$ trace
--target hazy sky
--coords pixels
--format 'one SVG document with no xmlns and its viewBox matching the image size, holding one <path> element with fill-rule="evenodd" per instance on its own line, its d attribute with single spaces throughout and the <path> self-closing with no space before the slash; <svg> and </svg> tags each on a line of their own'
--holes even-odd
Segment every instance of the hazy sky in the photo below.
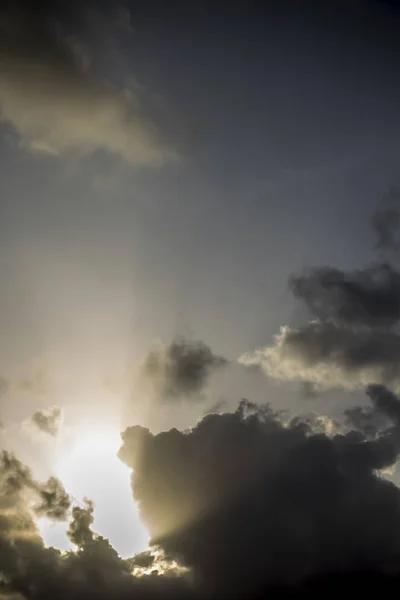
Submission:
<svg viewBox="0 0 400 600">
<path fill-rule="evenodd" d="M 348 272 L 381 260 L 371 219 L 390 189 L 400 185 L 398 164 L 400 132 L 399 108 L 400 10 L 396 2 L 374 0 L 234 3 L 127 0 L 123 5 L 97 0 L 74 7 L 67 2 L 17 0 L 0 8 L 0 337 L 1 415 L 3 444 L 46 478 L 84 429 L 118 432 L 130 425 L 142 425 L 154 431 L 189 428 L 213 406 L 234 411 L 242 397 L 296 413 L 316 410 L 336 419 L 347 406 L 365 402 L 363 387 L 370 384 L 397 384 L 397 349 L 389 370 L 384 360 L 355 374 L 343 358 L 339 375 L 321 374 L 305 350 L 305 362 L 285 364 L 283 376 L 270 367 L 270 351 L 281 326 L 299 327 L 308 320 L 309 298 L 309 280 L 294 296 L 287 281 L 307 268 L 331 267 Z M 303 380 L 330 388 L 317 399 L 304 399 Z M 201 362 L 201 372 L 178 371 L 185 351 Z M 165 535 L 161 515 L 150 528 L 151 535 Z M 390 285 L 397 291 L 397 279 L 389 273 Z M 176 338 L 190 341 L 182 350 Z M 333 300 L 329 320 L 337 307 Z M 123 460 L 132 469 L 133 458 Z"/>
</svg>

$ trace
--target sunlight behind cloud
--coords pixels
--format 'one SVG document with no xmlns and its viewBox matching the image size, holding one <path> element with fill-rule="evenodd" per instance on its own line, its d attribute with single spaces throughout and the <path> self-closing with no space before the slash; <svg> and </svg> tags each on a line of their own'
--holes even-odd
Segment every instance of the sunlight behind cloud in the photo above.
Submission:
<svg viewBox="0 0 400 600">
<path fill-rule="evenodd" d="M 130 481 L 130 470 L 118 459 L 117 454 L 121 442 L 118 434 L 111 431 L 97 429 L 90 431 L 82 431 L 77 439 L 57 462 L 56 473 L 76 502 L 81 503 L 85 497 L 91 499 L 95 505 L 93 531 L 107 538 L 120 555 L 125 558 L 147 548 L 149 535 L 140 520 L 132 496 Z M 42 521 L 39 526 L 46 543 L 64 550 L 72 547 L 65 533 L 67 527 L 64 523 L 64 532 L 59 525 L 51 525 Z"/>
</svg>

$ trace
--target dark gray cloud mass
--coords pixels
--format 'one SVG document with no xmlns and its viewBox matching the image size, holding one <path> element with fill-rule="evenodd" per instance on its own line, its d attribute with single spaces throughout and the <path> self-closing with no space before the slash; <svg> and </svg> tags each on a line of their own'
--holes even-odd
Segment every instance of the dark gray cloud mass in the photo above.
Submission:
<svg viewBox="0 0 400 600">
<path fill-rule="evenodd" d="M 373 404 L 374 408 L 380 413 L 385 415 L 392 419 L 395 424 L 400 426 L 400 403 L 398 397 L 384 386 L 375 384 L 376 385 L 369 385 L 366 391 Z"/>
<path fill-rule="evenodd" d="M 47 409 L 43 409 L 34 413 L 31 418 L 31 423 L 35 426 L 41 431 L 51 436 L 56 436 L 59 430 L 61 424 L 62 416 L 62 412 L 61 408 L 57 406 L 54 406 Z"/>
<path fill-rule="evenodd" d="M 50 477 L 46 482 L 42 483 L 35 480 L 29 468 L 25 466 L 12 454 L 3 450 L 0 454 L 0 508 L 7 508 L 7 505 L 17 507 L 22 501 L 26 502 L 26 497 L 31 500 L 31 506 L 34 513 L 39 516 L 45 516 L 54 520 L 66 520 L 70 508 L 71 502 L 69 497 L 60 481 L 54 477 Z"/>
<path fill-rule="evenodd" d="M 121 457 L 132 469 L 132 490 L 152 537 L 151 550 L 128 560 L 122 560 L 107 540 L 92 531 L 94 506 L 90 501 L 72 508 L 68 536 L 77 549 L 63 554 L 53 549 L 45 548 L 36 528 L 34 516 L 46 514 L 51 519 L 64 517 L 65 498 L 58 483 L 53 478 L 44 484 L 36 482 L 27 468 L 11 454 L 3 452 L 0 473 L 0 594 L 21 594 L 25 600 L 109 598 L 178 598 L 196 599 L 255 597 L 260 589 L 270 597 L 316 589 L 316 596 L 329 585 L 329 574 L 335 572 L 337 585 L 341 574 L 363 572 L 353 580 L 358 591 L 369 589 L 368 571 L 380 573 L 379 584 L 387 582 L 387 569 L 400 573 L 400 490 L 381 475 L 381 471 L 396 464 L 400 450 L 400 399 L 381 385 L 366 389 L 375 415 L 383 417 L 382 425 L 368 433 L 319 415 L 292 416 L 243 400 L 234 413 L 206 415 L 192 430 L 184 432 L 174 429 L 155 434 L 140 426 L 129 427 L 122 435 Z"/>
<path fill-rule="evenodd" d="M 60 481 L 54 477 L 50 477 L 45 484 L 38 487 L 37 490 L 40 500 L 34 507 L 35 513 L 39 516 L 45 516 L 54 520 L 65 520 L 71 505 L 71 500 Z"/>
<path fill-rule="evenodd" d="M 395 464 L 399 450 L 399 430 L 394 423 L 374 438 L 368 438 L 359 431 L 332 433 L 327 419 L 325 431 L 311 418 L 284 419 L 268 407 L 259 407 L 244 400 L 234 414 L 207 415 L 188 433 L 173 430 L 155 435 L 141 427 L 130 427 L 124 433 L 120 456 L 133 469 L 132 480 L 133 494 L 139 505 L 142 518 L 149 528 L 154 544 L 160 545 L 166 553 L 192 569 L 195 581 L 208 590 L 217 590 L 222 594 L 250 591 L 266 585 L 289 583 L 320 574 L 351 569 L 383 568 L 400 560 L 400 492 L 396 486 L 378 476 L 376 471 Z M 390 417 L 395 413 L 390 403 L 377 402 L 375 408 Z M 393 405 L 400 407 L 399 399 L 393 397 Z"/>
<path fill-rule="evenodd" d="M 72 517 L 73 517 L 68 530 L 68 536 L 73 543 L 78 546 L 82 546 L 87 543 L 93 540 L 93 533 L 91 529 L 94 519 L 93 515 L 94 509 L 93 503 L 88 499 L 84 508 L 77 506 L 73 507 L 72 512 Z"/>
<path fill-rule="evenodd" d="M 356 406 L 344 410 L 345 422 L 350 429 L 354 429 L 361 432 L 368 438 L 374 438 L 389 426 L 389 421 L 386 415 L 370 406 Z"/>
<path fill-rule="evenodd" d="M 142 374 L 145 380 L 149 382 L 159 396 L 164 399 L 196 398 L 203 389 L 212 373 L 227 364 L 227 360 L 220 356 L 214 354 L 210 348 L 201 341 L 189 341 L 182 338 L 178 338 L 168 345 L 155 348 L 148 355 L 143 365 Z"/>
<path fill-rule="evenodd" d="M 307 306 L 314 317 L 323 320 L 329 319 L 338 324 L 389 327 L 397 323 L 400 318 L 400 275 L 390 264 L 384 263 L 353 271 L 347 272 L 331 267 L 320 268 L 311 270 L 308 274 L 293 277 L 290 282 L 290 287 L 295 297 L 301 299 Z"/>
</svg>

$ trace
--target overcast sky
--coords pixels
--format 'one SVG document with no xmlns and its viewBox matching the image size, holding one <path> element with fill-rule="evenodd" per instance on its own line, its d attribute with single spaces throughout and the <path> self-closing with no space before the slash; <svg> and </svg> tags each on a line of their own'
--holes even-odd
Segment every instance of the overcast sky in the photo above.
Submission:
<svg viewBox="0 0 400 600">
<path fill-rule="evenodd" d="M 120 430 L 137 425 L 150 428 L 146 468 L 153 467 L 152 445 L 158 431 L 189 428 L 210 411 L 234 413 L 242 397 L 296 414 L 314 411 L 338 420 L 347 407 L 370 403 L 364 387 L 378 383 L 396 391 L 399 385 L 397 332 L 399 289 L 396 267 L 399 260 L 391 241 L 379 244 L 379 223 L 398 222 L 398 205 L 387 194 L 400 184 L 398 161 L 400 146 L 399 104 L 400 10 L 396 2 L 374 0 L 281 2 L 172 2 L 128 0 L 123 4 L 97 0 L 73 7 L 67 2 L 17 0 L 0 8 L 0 355 L 2 444 L 46 478 L 53 471 L 52 446 L 32 435 L 32 426 L 54 441 L 62 429 L 66 440 L 86 426 Z M 146 491 L 138 491 L 149 533 L 165 540 L 164 516 L 178 528 L 185 525 L 146 506 Z M 327 284 L 322 273 L 306 269 L 333 268 L 337 279 L 345 274 L 363 290 L 358 301 L 341 283 Z M 367 328 L 362 341 L 369 346 L 354 357 L 354 332 L 359 325 Z M 190 568 L 197 560 L 186 547 L 178 550 Z M 189 500 L 181 512 L 190 521 L 194 510 Z M 128 452 L 123 461 L 132 469 L 136 461 Z M 196 569 L 206 569 L 202 548 Z M 214 571 L 207 584 L 221 585 Z M 381 214 L 395 206 L 388 221 Z M 377 469 L 395 464 L 387 459 Z"/>
</svg>

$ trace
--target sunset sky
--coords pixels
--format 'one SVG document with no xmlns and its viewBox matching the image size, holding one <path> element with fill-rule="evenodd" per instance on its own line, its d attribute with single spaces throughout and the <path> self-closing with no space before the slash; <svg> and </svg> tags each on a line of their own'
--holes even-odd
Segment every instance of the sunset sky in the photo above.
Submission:
<svg viewBox="0 0 400 600">
<path fill-rule="evenodd" d="M 400 80 L 400 7 L 396 1 L 360 0 L 248 2 L 132 0 L 119 4 L 111 1 L 9 0 L 0 4 L 0 527 L 0 600 L 192 598 L 230 597 L 357 569 L 400 570 L 400 479 L 395 470 L 400 451 L 400 234 Z"/>
</svg>

